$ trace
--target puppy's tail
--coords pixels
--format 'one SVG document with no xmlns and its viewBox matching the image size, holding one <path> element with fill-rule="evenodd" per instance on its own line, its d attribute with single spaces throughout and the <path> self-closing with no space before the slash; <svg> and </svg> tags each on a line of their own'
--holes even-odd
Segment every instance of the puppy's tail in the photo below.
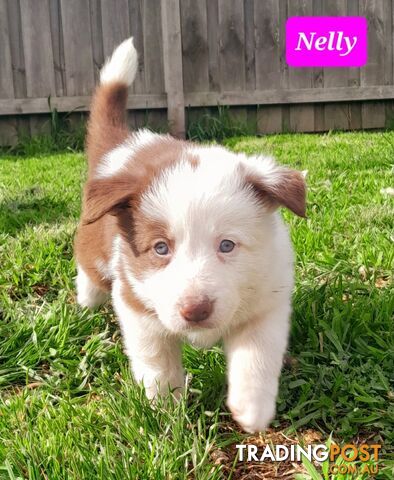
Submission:
<svg viewBox="0 0 394 480">
<path fill-rule="evenodd" d="M 100 73 L 100 81 L 102 85 L 117 83 L 124 85 L 127 87 L 131 85 L 134 81 L 137 69 L 137 53 L 133 43 L 133 38 L 131 37 L 124 41 L 116 48 L 111 57 L 107 60 Z"/>
<path fill-rule="evenodd" d="M 137 54 L 132 37 L 123 42 L 116 48 L 111 57 L 107 60 L 100 73 L 100 84 L 96 89 L 92 102 L 87 134 L 87 151 L 89 163 L 89 173 L 93 171 L 105 153 L 123 142 L 128 135 L 126 117 L 126 107 L 128 92 L 128 87 L 134 82 L 138 63 Z"/>
</svg>

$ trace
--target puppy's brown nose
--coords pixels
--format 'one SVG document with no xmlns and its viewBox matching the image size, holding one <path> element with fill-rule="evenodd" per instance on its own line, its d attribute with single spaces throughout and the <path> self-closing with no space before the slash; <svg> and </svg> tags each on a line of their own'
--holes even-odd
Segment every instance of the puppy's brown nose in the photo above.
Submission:
<svg viewBox="0 0 394 480">
<path fill-rule="evenodd" d="M 179 310 L 182 316 L 186 321 L 193 322 L 200 322 L 205 320 L 209 317 L 212 312 L 213 307 L 213 303 L 208 297 L 204 296 L 205 297 L 188 297 L 184 299 L 180 305 Z"/>
</svg>

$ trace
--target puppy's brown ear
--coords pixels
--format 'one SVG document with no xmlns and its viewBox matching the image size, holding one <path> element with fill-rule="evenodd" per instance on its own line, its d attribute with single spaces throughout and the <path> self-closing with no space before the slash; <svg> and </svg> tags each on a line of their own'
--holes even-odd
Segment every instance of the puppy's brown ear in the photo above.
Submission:
<svg viewBox="0 0 394 480">
<path fill-rule="evenodd" d="M 304 177 L 302 173 L 297 171 L 275 165 L 270 160 L 269 168 L 263 168 L 252 172 L 250 168 L 246 176 L 246 183 L 250 185 L 257 195 L 268 207 L 275 208 L 282 206 L 287 208 L 300 217 L 306 217 L 306 187 Z"/>
<path fill-rule="evenodd" d="M 127 177 L 122 178 L 98 179 L 88 181 L 85 186 L 82 219 L 84 224 L 92 223 L 108 213 L 115 214 L 124 209 L 129 208 L 133 190 L 132 192 L 133 180 Z"/>
</svg>

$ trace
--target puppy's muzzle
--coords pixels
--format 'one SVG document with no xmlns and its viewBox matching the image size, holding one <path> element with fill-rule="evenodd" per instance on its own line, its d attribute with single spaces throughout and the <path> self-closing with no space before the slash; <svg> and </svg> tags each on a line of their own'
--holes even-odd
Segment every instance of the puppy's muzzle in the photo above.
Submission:
<svg viewBox="0 0 394 480">
<path fill-rule="evenodd" d="M 201 322 L 207 319 L 211 315 L 213 308 L 213 301 L 206 296 L 201 296 L 197 297 L 187 297 L 179 303 L 179 311 L 181 315 L 187 322 L 191 322 L 196 323 Z"/>
</svg>

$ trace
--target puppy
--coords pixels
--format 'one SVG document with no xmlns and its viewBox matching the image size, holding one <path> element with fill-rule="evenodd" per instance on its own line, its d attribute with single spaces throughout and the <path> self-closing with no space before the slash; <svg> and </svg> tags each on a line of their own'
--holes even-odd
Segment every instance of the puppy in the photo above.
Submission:
<svg viewBox="0 0 394 480">
<path fill-rule="evenodd" d="M 187 342 L 206 348 L 222 339 L 228 366 L 228 405 L 235 419 L 245 431 L 254 432 L 266 428 L 274 415 L 279 377 L 288 337 L 293 281 L 293 254 L 288 232 L 277 210 L 282 205 L 300 216 L 305 216 L 305 188 L 303 176 L 298 172 L 276 165 L 272 158 L 233 153 L 220 146 L 201 145 L 142 130 L 131 132 L 126 128 L 126 104 L 129 87 L 134 79 L 137 66 L 137 54 L 131 37 L 118 47 L 101 71 L 100 83 L 93 98 L 87 136 L 88 178 L 84 192 L 82 213 L 75 244 L 77 268 L 77 300 L 81 306 L 96 307 L 110 296 L 122 330 L 124 343 L 135 379 L 143 383 L 150 398 L 183 387 L 184 375 L 181 360 L 181 344 Z"/>
</svg>

